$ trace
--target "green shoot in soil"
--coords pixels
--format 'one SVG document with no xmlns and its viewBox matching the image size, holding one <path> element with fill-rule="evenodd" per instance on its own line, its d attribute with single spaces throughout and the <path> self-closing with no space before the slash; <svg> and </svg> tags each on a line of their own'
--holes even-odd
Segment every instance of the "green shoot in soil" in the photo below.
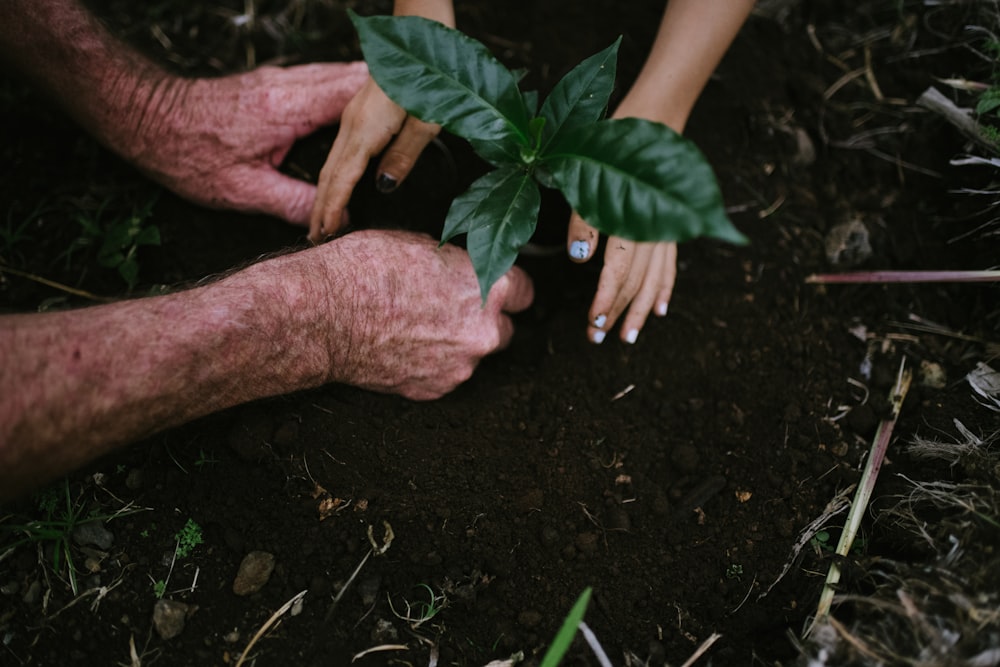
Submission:
<svg viewBox="0 0 1000 667">
<path fill-rule="evenodd" d="M 65 576 L 69 587 L 75 596 L 79 594 L 76 566 L 73 557 L 73 532 L 84 524 L 107 521 L 117 517 L 133 513 L 140 510 L 131 510 L 109 514 L 100 514 L 93 510 L 85 515 L 86 506 L 82 500 L 73 498 L 68 480 L 64 479 L 61 490 L 54 486 L 38 492 L 35 496 L 40 518 L 30 519 L 26 517 L 23 523 L 0 526 L 0 532 L 23 536 L 0 546 L 5 554 L 25 544 L 36 544 L 46 552 L 52 553 L 49 560 L 53 572 L 62 577 L 65 565 Z"/>
<path fill-rule="evenodd" d="M 409 624 L 411 629 L 415 630 L 435 617 L 447 606 L 447 597 L 443 594 L 437 595 L 429 585 L 421 583 L 416 587 L 423 589 L 427 592 L 428 600 L 411 603 L 404 599 L 405 611 L 401 613 L 397 612 L 393 606 L 391 598 L 389 598 L 390 607 L 395 615 Z"/>
<path fill-rule="evenodd" d="M 166 593 L 167 585 L 170 580 L 176 561 L 185 558 L 190 555 L 195 547 L 203 543 L 202 528 L 190 517 L 185 524 L 174 536 L 175 546 L 168 572 L 165 578 L 156 581 L 150 574 L 154 595 L 158 598 L 162 598 Z"/>
<path fill-rule="evenodd" d="M 195 547 L 203 543 L 203 539 L 201 527 L 192 519 L 189 518 L 183 528 L 175 535 L 176 543 L 175 553 L 177 558 L 182 559 L 190 555 Z"/>
<path fill-rule="evenodd" d="M 584 616 L 593 590 L 589 586 L 582 593 L 570 611 L 542 660 L 541 667 L 554 667 L 558 666 L 568 650 Z"/>
<path fill-rule="evenodd" d="M 728 221 L 717 182 L 703 154 L 690 142 L 662 123 L 633 118 L 610 120 L 604 118 L 614 84 L 620 39 L 603 51 L 583 61 L 555 86 L 539 109 L 537 92 L 521 92 L 517 76 L 492 56 L 484 45 L 439 23 L 418 17 L 360 16 L 348 10 L 358 32 L 370 74 L 386 95 L 410 114 L 468 140 L 477 153 L 496 168 L 473 183 L 467 192 L 455 198 L 445 220 L 441 243 L 464 233 L 484 301 L 491 286 L 512 266 L 521 247 L 529 241 L 535 230 L 540 204 L 539 185 L 560 190 L 575 210 L 600 232 L 638 241 L 683 241 L 706 235 L 737 244 L 747 241 Z"/>
<path fill-rule="evenodd" d="M 131 290 L 138 281 L 139 266 L 138 255 L 140 246 L 161 245 L 159 228 L 147 222 L 158 199 L 158 192 L 145 200 L 133 203 L 129 212 L 118 212 L 119 206 L 112 195 L 102 201 L 94 211 L 80 210 L 74 216 L 82 231 L 65 254 L 68 262 L 76 250 L 87 247 L 97 247 L 97 263 L 102 267 L 116 270 Z"/>
</svg>

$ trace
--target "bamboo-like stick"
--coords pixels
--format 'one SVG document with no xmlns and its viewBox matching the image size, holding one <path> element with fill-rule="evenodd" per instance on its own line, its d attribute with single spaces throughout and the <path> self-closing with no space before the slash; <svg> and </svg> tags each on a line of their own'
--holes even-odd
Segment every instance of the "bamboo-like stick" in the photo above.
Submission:
<svg viewBox="0 0 1000 667">
<path fill-rule="evenodd" d="M 900 364 L 896 382 L 891 391 L 889 398 L 892 409 L 890 415 L 880 422 L 860 481 L 858 485 L 846 523 L 835 551 L 837 557 L 846 557 L 850 551 L 873 492 L 893 431 L 911 382 L 912 373 L 906 366 L 905 356 Z M 826 619 L 829 615 L 835 593 L 835 587 L 840 580 L 841 570 L 836 559 L 831 564 L 820 598 L 816 614 L 803 636 L 808 637 L 818 624 Z"/>
<path fill-rule="evenodd" d="M 929 283 L 952 282 L 995 282 L 1000 281 L 1000 271 L 992 270 L 972 271 L 881 271 L 862 271 L 833 274 L 812 274 L 805 279 L 805 283 L 820 284 L 838 284 L 853 283 L 857 284 L 872 283 Z"/>
</svg>

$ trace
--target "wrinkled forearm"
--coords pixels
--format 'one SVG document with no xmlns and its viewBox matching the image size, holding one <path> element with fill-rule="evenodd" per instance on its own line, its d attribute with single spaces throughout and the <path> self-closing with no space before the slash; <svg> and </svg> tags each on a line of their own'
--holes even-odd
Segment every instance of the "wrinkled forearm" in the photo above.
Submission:
<svg viewBox="0 0 1000 667">
<path fill-rule="evenodd" d="M 171 113 L 183 108 L 183 99 L 189 82 L 165 71 L 119 41 L 76 0 L 6 0 L 0 28 L 0 58 L 39 86 L 85 129 L 111 149 L 132 160 L 150 148 L 142 145 L 143 137 L 156 136 L 156 124 Z"/>
<path fill-rule="evenodd" d="M 318 321 L 316 303 L 328 303 L 320 281 L 307 279 L 302 263 L 291 255 L 259 264 L 211 285 L 176 294 L 57 313 L 18 315 L 0 318 L 0 429 L 0 499 L 9 498 L 79 466 L 119 446 L 155 432 L 243 402 L 322 384 L 330 377 L 329 339 L 337 333 Z"/>
<path fill-rule="evenodd" d="M 683 130 L 692 109 L 707 82 L 754 6 L 754 0 L 669 0 L 654 45 L 636 81 L 616 111 L 615 117 L 637 116 L 663 122 L 679 132 Z"/>
</svg>

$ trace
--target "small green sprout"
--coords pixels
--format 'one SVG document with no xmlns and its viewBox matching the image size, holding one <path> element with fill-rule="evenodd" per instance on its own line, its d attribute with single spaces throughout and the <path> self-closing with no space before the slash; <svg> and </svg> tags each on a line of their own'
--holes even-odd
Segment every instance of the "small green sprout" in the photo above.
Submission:
<svg viewBox="0 0 1000 667">
<path fill-rule="evenodd" d="M 192 519 L 188 519 L 183 528 L 175 535 L 176 545 L 175 552 L 178 559 L 184 558 L 191 554 L 195 547 L 203 543 L 202 528 Z"/>
<path fill-rule="evenodd" d="M 412 604 L 404 599 L 405 610 L 403 613 L 397 612 L 390 597 L 389 601 L 390 607 L 396 616 L 410 625 L 411 629 L 415 630 L 438 615 L 447 604 L 448 600 L 444 594 L 437 595 L 429 585 L 421 583 L 417 587 L 426 591 L 428 596 L 427 601 L 420 601 Z"/>
<path fill-rule="evenodd" d="M 214 458 L 212 454 L 206 454 L 203 449 L 199 449 L 199 456 L 194 462 L 195 467 L 204 467 L 213 464 L 218 463 L 218 460 Z"/>
</svg>

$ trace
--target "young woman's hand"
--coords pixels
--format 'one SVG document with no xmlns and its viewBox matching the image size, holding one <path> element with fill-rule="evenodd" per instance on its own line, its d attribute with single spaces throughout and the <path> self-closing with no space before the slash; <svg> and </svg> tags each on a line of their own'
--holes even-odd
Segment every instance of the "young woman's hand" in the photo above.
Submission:
<svg viewBox="0 0 1000 667">
<path fill-rule="evenodd" d="M 754 6 L 754 0 L 669 0 L 653 48 L 639 76 L 614 113 L 615 118 L 638 117 L 663 123 L 681 133 L 694 104 L 719 61 Z M 587 337 L 599 344 L 622 313 L 628 309 L 620 330 L 620 339 L 629 343 L 635 342 L 650 312 L 662 316 L 666 314 L 676 278 L 677 247 L 674 243 L 637 243 L 611 236 L 607 243 L 597 292 L 588 313 Z M 572 261 L 583 262 L 592 259 L 598 244 L 599 232 L 574 214 L 570 222 L 566 249 Z"/>
<path fill-rule="evenodd" d="M 354 188 L 362 176 L 370 160 L 389 146 L 377 170 L 377 188 L 384 192 L 391 192 L 407 177 L 422 151 L 439 133 L 439 126 L 422 122 L 410 116 L 386 96 L 370 77 L 344 110 L 338 134 L 320 174 L 317 193 L 309 220 L 309 239 L 316 244 L 337 233 L 348 222 L 347 205 Z"/>
</svg>

